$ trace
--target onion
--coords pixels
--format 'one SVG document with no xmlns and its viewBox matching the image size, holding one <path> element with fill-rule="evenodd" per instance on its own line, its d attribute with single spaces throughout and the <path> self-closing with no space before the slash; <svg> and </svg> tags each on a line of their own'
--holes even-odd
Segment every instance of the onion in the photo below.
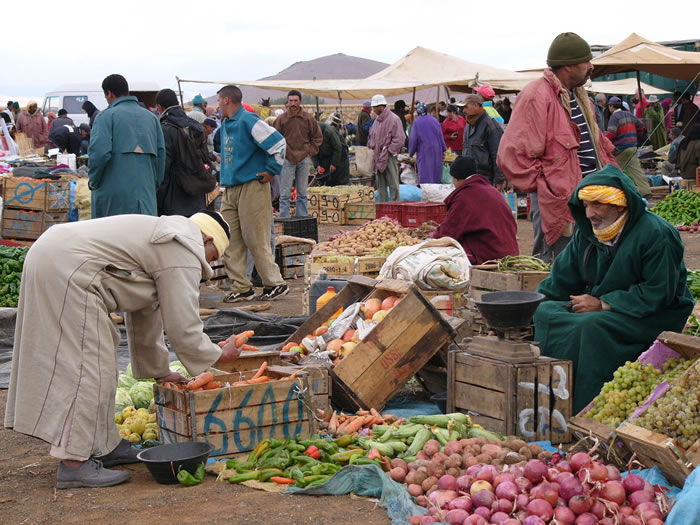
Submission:
<svg viewBox="0 0 700 525">
<path fill-rule="evenodd" d="M 530 515 L 525 518 L 523 522 L 523 525 L 546 525 L 546 522 L 544 521 L 540 518 L 538 516 Z"/>
<path fill-rule="evenodd" d="M 555 466 L 555 468 L 561 472 L 572 472 L 572 468 L 570 463 L 565 460 L 563 460 L 558 462 Z"/>
<path fill-rule="evenodd" d="M 646 525 L 664 525 L 664 521 L 661 519 L 657 518 L 653 518 L 647 521 L 646 520 Z"/>
<path fill-rule="evenodd" d="M 439 478 L 438 483 L 438 489 L 443 490 L 450 490 L 452 491 L 457 490 L 457 482 L 455 477 L 448 474 L 445 474 Z"/>
<path fill-rule="evenodd" d="M 557 477 L 555 481 L 561 485 L 561 483 L 566 479 L 572 478 L 576 477 L 570 472 L 560 472 Z"/>
<path fill-rule="evenodd" d="M 510 466 L 508 470 L 509 470 L 510 474 L 512 474 L 514 478 L 522 477 L 524 473 L 524 469 L 522 466 L 513 464 L 515 465 Z"/>
<path fill-rule="evenodd" d="M 456 481 L 458 490 L 464 492 L 468 492 L 471 486 L 473 481 L 473 476 L 464 475 L 457 478 Z"/>
<path fill-rule="evenodd" d="M 564 500 L 568 502 L 571 498 L 578 495 L 582 495 L 584 492 L 583 486 L 575 476 L 570 477 L 560 482 L 560 487 L 559 492 L 561 496 Z"/>
<path fill-rule="evenodd" d="M 488 490 L 481 490 L 471 495 L 474 506 L 478 507 L 482 506 L 490 508 L 496 500 L 494 493 Z"/>
<path fill-rule="evenodd" d="M 627 515 L 631 515 L 634 513 L 634 509 L 632 507 L 628 506 L 621 506 L 618 510 L 618 514 L 622 516 Z"/>
<path fill-rule="evenodd" d="M 526 494 L 518 494 L 517 499 L 517 509 L 522 509 L 522 510 L 526 509 L 527 505 L 528 505 L 530 500 L 528 495 Z"/>
<path fill-rule="evenodd" d="M 617 525 L 614 518 L 610 517 L 605 517 L 600 520 L 599 519 L 598 525 Z"/>
<path fill-rule="evenodd" d="M 645 480 L 644 482 L 644 486 L 643 490 L 644 490 L 651 493 L 651 494 L 655 494 L 656 491 L 655 490 L 652 484 Z"/>
<path fill-rule="evenodd" d="M 576 495 L 569 500 L 568 505 L 573 512 L 578 515 L 586 513 L 591 509 L 593 502 L 590 497 L 582 495 Z"/>
<path fill-rule="evenodd" d="M 622 483 L 619 481 L 607 481 L 604 485 L 602 489 L 600 494 L 603 499 L 613 502 L 620 505 L 625 501 L 626 497 L 626 493 Z"/>
<path fill-rule="evenodd" d="M 424 515 L 421 519 L 420 521 L 420 525 L 428 525 L 436 522 L 433 516 L 428 515 Z"/>
<path fill-rule="evenodd" d="M 466 470 L 465 474 L 471 476 L 476 477 L 477 475 L 483 467 L 483 465 L 474 465 L 470 467 Z"/>
<path fill-rule="evenodd" d="M 546 522 L 550 521 L 554 515 L 552 505 L 548 501 L 541 499 L 533 499 L 527 506 L 527 511 L 528 515 L 538 516 L 539 517 Z"/>
<path fill-rule="evenodd" d="M 589 513 L 585 513 L 578 515 L 575 521 L 575 525 L 598 525 L 598 520 L 593 514 Z"/>
<path fill-rule="evenodd" d="M 509 519 L 509 515 L 507 513 L 503 512 L 495 512 L 491 515 L 490 520 L 490 522 L 495 524 L 498 525 L 502 525 L 505 521 Z"/>
<path fill-rule="evenodd" d="M 638 505 L 635 509 L 635 515 L 639 516 L 645 523 L 652 518 L 656 518 L 661 519 L 662 515 L 658 507 L 655 503 L 651 502 L 643 502 Z"/>
<path fill-rule="evenodd" d="M 628 497 L 630 505 L 636 510 L 640 503 L 647 502 L 652 502 L 655 500 L 655 496 L 643 490 L 639 490 L 630 494 Z"/>
<path fill-rule="evenodd" d="M 561 472 L 554 468 L 550 467 L 547 471 L 546 478 L 549 482 L 553 482 L 555 481 L 558 474 Z"/>
<path fill-rule="evenodd" d="M 482 480 L 490 482 L 488 483 L 493 483 L 494 479 L 497 474 L 495 467 L 491 465 L 485 465 L 481 469 L 476 476 L 476 480 Z"/>
<path fill-rule="evenodd" d="M 573 455 L 570 460 L 571 466 L 574 472 L 578 472 L 582 468 L 587 467 L 591 462 L 591 458 L 586 452 L 580 452 Z"/>
<path fill-rule="evenodd" d="M 482 517 L 486 520 L 489 521 L 492 513 L 490 509 L 490 508 L 484 506 L 480 506 L 475 509 L 473 513 Z"/>
<path fill-rule="evenodd" d="M 446 507 L 448 503 L 458 497 L 458 492 L 451 490 L 436 490 L 429 494 L 428 495 L 428 501 L 437 507 L 442 508 Z"/>
<path fill-rule="evenodd" d="M 507 472 L 506 472 L 496 475 L 492 483 L 495 489 L 496 488 L 500 485 L 499 484 L 505 481 L 513 482 L 515 478 L 513 475 Z"/>
<path fill-rule="evenodd" d="M 625 515 L 621 523 L 621 525 L 644 525 L 641 520 L 638 517 L 630 515 Z"/>
<path fill-rule="evenodd" d="M 481 516 L 477 514 L 471 514 L 463 523 L 463 525 L 488 525 L 488 521 Z"/>
<path fill-rule="evenodd" d="M 523 477 L 517 477 L 514 482 L 519 492 L 525 493 L 529 493 L 532 488 L 532 484 L 527 478 Z"/>
<path fill-rule="evenodd" d="M 608 477 L 607 475 L 608 480 L 621 480 L 621 476 L 620 472 L 618 468 L 612 465 L 606 465 L 606 468 L 608 472 Z"/>
<path fill-rule="evenodd" d="M 623 485 L 628 495 L 638 491 L 643 490 L 644 486 L 644 480 L 639 476 L 634 474 L 630 474 L 625 477 L 623 481 Z"/>
<path fill-rule="evenodd" d="M 478 492 L 483 491 L 488 491 L 492 493 L 495 491 L 489 482 L 482 480 L 480 480 L 473 483 L 470 488 L 470 493 L 472 496 Z"/>
<path fill-rule="evenodd" d="M 469 512 L 473 506 L 472 503 L 471 498 L 464 496 L 452 500 L 448 504 L 448 510 L 455 510 L 460 509 Z"/>
<path fill-rule="evenodd" d="M 510 518 L 501 523 L 501 525 L 521 525 L 521 522 L 518 520 L 514 518 Z"/>
<path fill-rule="evenodd" d="M 514 482 L 509 481 L 505 481 L 497 485 L 495 494 L 499 498 L 503 498 L 508 500 L 512 502 L 515 498 L 518 490 Z"/>
<path fill-rule="evenodd" d="M 557 522 L 561 525 L 573 525 L 576 517 L 572 510 L 567 507 L 558 507 L 554 509 L 554 516 Z"/>
<path fill-rule="evenodd" d="M 534 459 L 529 461 L 526 465 L 524 472 L 524 476 L 532 483 L 538 483 L 544 478 L 547 473 L 547 467 L 543 462 L 539 460 Z"/>
<path fill-rule="evenodd" d="M 465 510 L 458 509 L 448 511 L 445 517 L 444 521 L 452 525 L 461 525 L 469 515 Z"/>
<path fill-rule="evenodd" d="M 602 519 L 605 515 L 606 509 L 602 502 L 598 500 L 595 500 L 591 508 L 590 512 L 594 515 L 595 515 L 598 520 Z"/>
<path fill-rule="evenodd" d="M 536 486 L 535 486 L 531 492 L 531 496 L 535 499 L 542 499 L 548 502 L 552 506 L 556 505 L 559 496 L 558 489 L 553 486 L 553 484 L 546 482 L 544 482 Z"/>
<path fill-rule="evenodd" d="M 603 481 L 607 479 L 608 472 L 606 466 L 599 462 L 593 462 L 589 468 L 590 476 L 593 481 Z"/>
<path fill-rule="evenodd" d="M 508 514 L 514 510 L 514 505 L 513 501 L 503 498 L 499 498 L 494 504 L 492 508 L 493 512 L 504 512 Z"/>
<path fill-rule="evenodd" d="M 409 517 L 409 521 L 410 525 L 420 525 L 420 523 L 422 516 L 416 515 L 414 515 Z"/>
</svg>

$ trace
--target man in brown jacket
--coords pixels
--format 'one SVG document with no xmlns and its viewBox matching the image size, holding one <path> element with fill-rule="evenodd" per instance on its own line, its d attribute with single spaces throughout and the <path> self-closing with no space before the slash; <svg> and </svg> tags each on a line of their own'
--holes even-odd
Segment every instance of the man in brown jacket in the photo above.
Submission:
<svg viewBox="0 0 700 525">
<path fill-rule="evenodd" d="M 281 218 L 290 218 L 290 205 L 292 186 L 296 186 L 297 191 L 295 217 L 303 217 L 308 216 L 307 199 L 307 188 L 310 164 L 310 159 L 318 153 L 323 137 L 319 124 L 312 115 L 305 111 L 301 105 L 302 94 L 296 90 L 291 90 L 288 94 L 287 110 L 275 120 L 274 126 L 284 137 L 287 143 L 286 156 L 281 174 L 280 213 Z"/>
<path fill-rule="evenodd" d="M 39 150 L 45 146 L 48 139 L 48 127 L 43 115 L 38 109 L 38 105 L 36 101 L 30 100 L 27 105 L 26 110 L 20 113 L 16 121 L 16 131 L 19 133 L 25 133 L 27 137 L 32 139 L 35 149 Z"/>
</svg>

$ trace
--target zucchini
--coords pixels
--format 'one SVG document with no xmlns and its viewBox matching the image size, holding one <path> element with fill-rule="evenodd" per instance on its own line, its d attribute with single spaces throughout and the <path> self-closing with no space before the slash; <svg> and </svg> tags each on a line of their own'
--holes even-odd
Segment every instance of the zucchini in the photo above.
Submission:
<svg viewBox="0 0 700 525">
<path fill-rule="evenodd" d="M 417 432 L 411 445 L 404 453 L 404 457 L 411 456 L 416 456 L 418 452 L 422 450 L 425 444 L 433 435 L 432 431 L 427 428 L 423 428 Z"/>
</svg>

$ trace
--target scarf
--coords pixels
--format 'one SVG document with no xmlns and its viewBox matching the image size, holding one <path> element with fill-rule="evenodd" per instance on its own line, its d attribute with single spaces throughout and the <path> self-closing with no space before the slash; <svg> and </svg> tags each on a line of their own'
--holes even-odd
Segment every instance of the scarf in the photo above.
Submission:
<svg viewBox="0 0 700 525">
<path fill-rule="evenodd" d="M 612 224 L 604 228 L 599 229 L 593 228 L 593 232 L 597 239 L 602 242 L 609 242 L 616 238 L 627 221 L 629 214 L 629 210 L 626 209 L 622 215 Z"/>
<path fill-rule="evenodd" d="M 627 207 L 627 201 L 626 196 L 623 190 L 611 186 L 601 185 L 587 185 L 578 190 L 578 198 L 583 201 L 594 202 L 598 202 L 604 204 L 610 204 L 622 207 Z"/>
<path fill-rule="evenodd" d="M 485 110 L 482 105 L 479 109 L 478 113 L 472 116 L 467 116 L 466 119 L 470 126 L 474 126 L 475 123 L 478 119 L 485 111 Z"/>
</svg>

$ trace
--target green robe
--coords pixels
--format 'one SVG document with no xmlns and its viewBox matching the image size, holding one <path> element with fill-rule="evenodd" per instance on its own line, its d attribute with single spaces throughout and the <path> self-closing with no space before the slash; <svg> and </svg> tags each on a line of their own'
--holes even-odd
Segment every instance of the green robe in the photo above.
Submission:
<svg viewBox="0 0 700 525">
<path fill-rule="evenodd" d="M 651 128 L 653 131 L 650 136 L 651 143 L 654 150 L 661 148 L 667 144 L 666 139 L 666 131 L 664 123 L 664 114 L 661 105 L 655 108 L 653 105 L 649 105 L 644 114 L 645 120 L 649 120 L 651 124 Z"/>
<path fill-rule="evenodd" d="M 139 106 L 136 97 L 126 96 L 114 100 L 109 107 L 101 112 L 95 120 L 90 139 L 88 151 L 89 165 L 89 186 L 92 191 L 92 218 L 125 214 L 136 214 L 157 215 L 156 192 L 164 178 L 165 164 L 165 148 L 163 135 L 158 118 L 148 110 Z"/>
<path fill-rule="evenodd" d="M 634 361 L 663 330 L 681 331 L 695 303 L 686 284 L 686 269 L 683 259 L 684 247 L 675 228 L 658 216 L 646 210 L 644 203 L 632 180 L 615 166 L 608 165 L 600 171 L 590 174 L 580 183 L 569 201 L 569 207 L 578 227 L 573 238 L 555 261 L 550 276 L 540 284 L 538 291 L 546 295 L 548 299 L 541 303 L 535 315 L 535 339 L 539 341 L 544 355 L 574 361 L 573 409 L 576 414 L 598 394 L 604 382 L 611 380 L 614 371 L 628 360 Z M 585 210 L 577 195 L 580 187 L 597 184 L 618 187 L 626 193 L 630 215 L 614 247 L 599 242 L 593 234 L 590 221 L 585 217 Z M 569 295 L 589 294 L 610 305 L 611 311 L 578 314 L 567 311 L 564 306 L 570 299 Z"/>
</svg>

